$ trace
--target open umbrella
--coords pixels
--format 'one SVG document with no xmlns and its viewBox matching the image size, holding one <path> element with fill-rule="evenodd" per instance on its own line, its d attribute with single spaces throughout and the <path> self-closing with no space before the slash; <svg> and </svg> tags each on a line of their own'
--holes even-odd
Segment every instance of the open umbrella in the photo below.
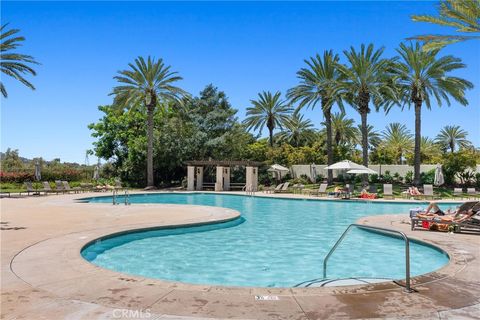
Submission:
<svg viewBox="0 0 480 320">
<path fill-rule="evenodd" d="M 270 166 L 270 168 L 266 170 L 269 172 L 273 172 L 275 174 L 275 178 L 278 180 L 279 180 L 289 172 L 289 169 L 285 167 L 278 164 L 273 164 L 275 165 Z"/>
<path fill-rule="evenodd" d="M 444 184 L 444 176 L 442 170 L 442 166 L 439 164 L 437 164 L 435 171 L 434 184 L 435 186 L 439 186 L 443 184 Z"/>
<path fill-rule="evenodd" d="M 37 161 L 35 164 L 35 175 L 34 173 L 36 181 L 40 181 L 41 179 L 41 170 L 39 162 Z"/>
<path fill-rule="evenodd" d="M 97 164 L 94 169 L 93 179 L 95 180 L 99 180 L 99 168 Z"/>
<path fill-rule="evenodd" d="M 354 169 L 347 171 L 347 173 L 352 174 L 378 174 L 377 172 L 369 168 L 365 168 L 367 169 Z"/>
<path fill-rule="evenodd" d="M 324 169 L 331 170 L 344 170 L 363 169 L 368 169 L 368 168 L 362 165 L 356 163 L 349 160 L 345 160 L 338 162 L 324 168 Z"/>
</svg>

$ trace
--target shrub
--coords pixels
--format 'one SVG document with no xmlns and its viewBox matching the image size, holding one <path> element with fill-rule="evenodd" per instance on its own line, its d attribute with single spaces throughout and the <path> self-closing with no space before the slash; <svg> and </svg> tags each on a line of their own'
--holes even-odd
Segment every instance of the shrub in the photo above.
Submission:
<svg viewBox="0 0 480 320">
<path fill-rule="evenodd" d="M 378 183 L 379 181 L 379 176 L 376 174 L 371 174 L 370 176 L 369 174 L 369 179 L 370 183 Z"/>
<path fill-rule="evenodd" d="M 387 183 L 391 183 L 393 182 L 393 178 L 390 173 L 391 172 L 387 170 L 383 176 L 383 181 Z"/>
<path fill-rule="evenodd" d="M 480 172 L 477 172 L 475 175 L 475 186 L 478 188 L 480 188 Z"/>
<path fill-rule="evenodd" d="M 410 184 L 413 182 L 413 171 L 408 171 L 405 176 L 405 183 Z"/>
<path fill-rule="evenodd" d="M 433 169 L 426 172 L 422 172 L 420 175 L 420 179 L 422 184 L 432 184 L 434 183 L 435 175 L 435 169 Z"/>
</svg>

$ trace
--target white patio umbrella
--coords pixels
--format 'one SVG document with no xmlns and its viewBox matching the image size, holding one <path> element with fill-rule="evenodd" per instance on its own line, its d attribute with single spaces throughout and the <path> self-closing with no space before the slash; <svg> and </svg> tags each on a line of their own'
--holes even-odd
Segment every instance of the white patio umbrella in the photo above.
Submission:
<svg viewBox="0 0 480 320">
<path fill-rule="evenodd" d="M 369 168 L 365 168 L 367 169 L 354 169 L 347 171 L 347 173 L 352 174 L 378 174 L 377 172 Z"/>
<path fill-rule="evenodd" d="M 442 170 L 442 166 L 439 164 L 437 164 L 435 172 L 434 183 L 435 186 L 439 186 L 443 184 L 444 184 L 444 176 Z"/>
<path fill-rule="evenodd" d="M 275 165 L 270 166 L 270 168 L 266 170 L 269 172 L 273 172 L 275 174 L 275 178 L 278 180 L 279 180 L 285 175 L 289 172 L 289 169 L 285 167 L 278 164 L 273 164 Z"/>
<path fill-rule="evenodd" d="M 99 180 L 99 168 L 97 164 L 94 169 L 93 178 L 95 180 Z"/>
<path fill-rule="evenodd" d="M 324 168 L 324 169 L 331 170 L 344 170 L 363 169 L 368 169 L 368 168 L 362 165 L 356 163 L 349 160 L 345 160 L 338 162 Z"/>
<path fill-rule="evenodd" d="M 41 179 L 41 170 L 39 162 L 37 161 L 35 164 L 35 173 L 34 173 L 36 181 L 40 181 Z"/>
</svg>

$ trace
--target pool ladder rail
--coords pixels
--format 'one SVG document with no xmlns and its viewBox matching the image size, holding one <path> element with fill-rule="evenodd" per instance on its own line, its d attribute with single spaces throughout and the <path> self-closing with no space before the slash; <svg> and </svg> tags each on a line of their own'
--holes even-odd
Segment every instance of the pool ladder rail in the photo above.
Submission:
<svg viewBox="0 0 480 320">
<path fill-rule="evenodd" d="M 119 190 L 118 189 L 114 189 L 112 199 L 113 205 L 119 205 L 120 203 L 121 202 L 117 201 L 117 198 L 119 194 Z M 126 205 L 130 205 L 129 193 L 128 189 L 125 189 L 124 192 L 124 204 Z"/>
<path fill-rule="evenodd" d="M 255 190 L 252 185 L 246 185 L 245 184 L 244 189 L 246 193 L 246 195 L 253 196 L 255 195 Z"/>
<path fill-rule="evenodd" d="M 337 248 L 349 232 L 353 227 L 357 227 L 361 229 L 365 229 L 369 230 L 378 231 L 380 235 L 385 235 L 385 233 L 391 233 L 398 234 L 404 239 L 405 245 L 405 290 L 408 294 L 415 291 L 411 289 L 410 272 L 410 241 L 406 234 L 400 231 L 392 229 L 371 226 L 367 225 L 357 224 L 350 224 L 337 241 L 325 257 L 323 263 L 323 279 L 327 279 L 327 264 L 328 260 L 332 254 Z"/>
</svg>

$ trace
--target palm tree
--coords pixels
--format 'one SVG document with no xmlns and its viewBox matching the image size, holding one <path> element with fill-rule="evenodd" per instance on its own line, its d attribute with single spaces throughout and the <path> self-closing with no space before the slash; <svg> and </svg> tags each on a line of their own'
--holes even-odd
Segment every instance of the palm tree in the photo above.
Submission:
<svg viewBox="0 0 480 320">
<path fill-rule="evenodd" d="M 304 119 L 304 115 L 300 115 L 297 109 L 285 122 L 283 131 L 279 133 L 278 137 L 280 141 L 284 141 L 294 146 L 298 147 L 302 145 L 308 144 L 314 141 L 316 137 L 315 131 L 313 127 L 313 124 L 310 119 Z"/>
<path fill-rule="evenodd" d="M 421 162 L 424 163 L 433 163 L 432 161 L 436 159 L 440 159 L 442 154 L 442 153 L 438 145 L 434 140 L 424 136 L 422 136 L 421 143 Z"/>
<path fill-rule="evenodd" d="M 427 108 L 431 109 L 433 98 L 440 108 L 443 100 L 450 106 L 450 97 L 465 106 L 469 103 L 465 97 L 465 91 L 474 86 L 470 82 L 458 77 L 447 76 L 448 72 L 458 69 L 464 68 L 465 66 L 460 59 L 449 55 L 437 59 L 438 49 L 427 52 L 423 51 L 419 43 L 407 45 L 402 43 L 397 51 L 402 59 L 396 65 L 396 84 L 398 89 L 400 102 L 404 105 L 414 106 L 415 114 L 414 182 L 416 185 L 420 185 L 420 165 L 421 157 L 420 153 L 421 143 L 421 110 L 424 103 Z"/>
<path fill-rule="evenodd" d="M 336 112 L 332 114 L 331 122 L 332 124 L 332 140 L 334 141 L 336 148 L 340 145 L 351 144 L 356 144 L 356 138 L 357 132 L 354 119 L 348 118 L 344 112 Z M 325 122 L 321 123 L 326 126 Z"/>
<path fill-rule="evenodd" d="M 418 36 L 409 39 L 414 39 L 422 41 L 425 43 L 423 49 L 427 51 L 436 49 L 440 49 L 449 44 L 472 39 L 480 39 L 480 0 L 445 0 L 440 3 L 439 16 L 423 15 L 416 15 L 412 16 L 412 20 L 418 22 L 425 22 L 456 28 L 456 31 L 462 33 L 472 33 L 476 35 L 426 35 Z"/>
<path fill-rule="evenodd" d="M 292 110 L 290 106 L 285 100 L 281 100 L 281 94 L 278 90 L 274 95 L 270 91 L 264 92 L 258 94 L 258 100 L 251 100 L 252 106 L 247 108 L 246 119 L 242 122 L 247 126 L 247 130 L 253 129 L 262 132 L 263 128 L 266 126 L 269 131 L 269 138 L 270 146 L 273 147 L 273 131 L 277 128 L 282 128 L 288 120 Z"/>
<path fill-rule="evenodd" d="M 153 137 L 154 125 L 153 121 L 155 109 L 167 106 L 172 100 L 181 103 L 182 98 L 187 96 L 186 92 L 172 84 L 182 79 L 176 72 L 170 71 L 170 66 L 166 66 L 162 59 L 155 60 L 149 56 L 146 61 L 143 57 L 138 57 L 133 63 L 129 63 L 130 69 L 121 71 L 113 78 L 121 84 L 113 88 L 112 94 L 115 95 L 114 104 L 121 108 L 135 109 L 144 106 L 147 112 L 147 185 L 146 189 L 154 189 L 153 160 Z"/>
<path fill-rule="evenodd" d="M 384 49 L 382 48 L 375 50 L 373 44 L 366 46 L 363 44 L 358 52 L 352 47 L 344 53 L 349 62 L 349 66 L 341 66 L 340 70 L 344 77 L 344 81 L 342 83 L 344 99 L 355 109 L 360 113 L 361 117 L 362 151 L 363 165 L 368 167 L 368 153 L 369 147 L 368 142 L 367 115 L 371 112 L 370 103 L 371 101 L 377 110 L 382 106 L 386 108 L 395 100 L 395 91 L 389 74 L 392 64 L 391 60 L 381 58 Z M 364 184 L 368 176 L 364 174 Z"/>
<path fill-rule="evenodd" d="M 11 52 L 20 46 L 25 39 L 23 36 L 15 35 L 21 30 L 15 29 L 6 30 L 7 24 L 5 24 L 0 27 L 0 68 L 3 73 L 19 81 L 26 86 L 35 91 L 35 88 L 29 81 L 24 78 L 25 73 L 35 76 L 36 74 L 35 70 L 28 64 L 39 64 L 32 56 Z M 0 80 L 0 90 L 4 98 L 8 97 L 7 91 L 3 83 Z"/>
<path fill-rule="evenodd" d="M 382 133 L 382 138 L 385 148 L 391 150 L 395 156 L 397 160 L 397 164 L 402 164 L 402 160 L 406 153 L 412 151 L 413 147 L 413 136 L 410 131 L 404 124 L 398 123 L 390 123 Z"/>
<path fill-rule="evenodd" d="M 381 134 L 371 125 L 367 125 L 367 137 L 369 149 L 372 150 L 379 146 L 381 142 Z M 355 140 L 355 144 L 360 145 L 361 147 L 362 144 L 361 125 L 358 125 L 356 129 Z"/>
<path fill-rule="evenodd" d="M 452 126 L 447 125 L 441 129 L 440 133 L 436 136 L 435 141 L 437 143 L 441 146 L 442 149 L 446 150 L 450 149 L 451 153 L 455 152 L 455 147 L 464 148 L 471 146 L 471 142 L 466 139 L 468 132 L 464 130 L 459 126 L 452 125 Z"/>
<path fill-rule="evenodd" d="M 339 99 L 339 86 L 340 74 L 338 70 L 338 66 L 339 56 L 328 49 L 328 51 L 324 51 L 323 58 L 317 54 L 316 56 L 304 61 L 308 66 L 300 69 L 297 73 L 297 77 L 301 83 L 289 90 L 287 96 L 294 102 L 299 102 L 299 108 L 308 107 L 313 108 L 320 104 L 325 119 L 325 123 L 327 134 L 327 165 L 333 164 L 332 134 L 331 119 L 331 110 L 335 102 L 340 102 L 339 106 L 343 112 L 343 107 Z M 333 177 L 331 170 L 328 170 L 328 183 L 332 183 Z"/>
</svg>

